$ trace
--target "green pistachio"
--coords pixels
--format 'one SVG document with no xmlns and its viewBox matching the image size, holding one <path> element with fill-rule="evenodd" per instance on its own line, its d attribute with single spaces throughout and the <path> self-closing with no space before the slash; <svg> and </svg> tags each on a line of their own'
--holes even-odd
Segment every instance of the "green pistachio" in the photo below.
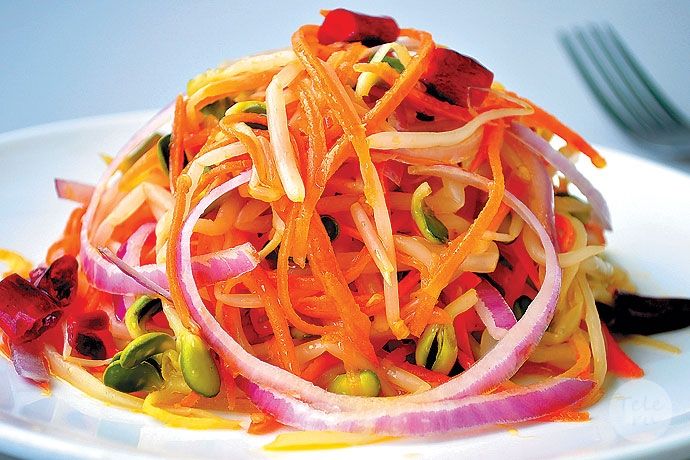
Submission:
<svg viewBox="0 0 690 460">
<path fill-rule="evenodd" d="M 162 310 L 162 304 L 160 299 L 144 295 L 138 298 L 128 309 L 125 315 L 124 321 L 130 335 L 133 339 L 145 334 L 147 332 L 145 328 L 146 322 L 154 315 Z"/>
<path fill-rule="evenodd" d="M 411 209 L 413 220 L 424 237 L 428 240 L 435 243 L 444 243 L 448 241 L 448 231 L 444 224 L 436 218 L 432 210 L 425 204 L 424 199 L 431 194 L 431 189 L 428 183 L 424 182 L 416 189 L 412 196 Z"/>
<path fill-rule="evenodd" d="M 347 374 L 341 374 L 335 377 L 329 385 L 327 390 L 332 393 L 356 396 L 367 396 L 369 397 L 378 396 L 381 389 L 380 381 L 376 373 L 370 370 L 359 371 L 357 385 L 352 385 L 348 378 Z"/>
<path fill-rule="evenodd" d="M 246 113 L 267 114 L 265 102 L 259 101 L 255 101 L 251 100 L 247 101 L 238 102 L 231 106 L 225 113 L 226 115 L 242 113 Z"/>
<path fill-rule="evenodd" d="M 175 349 L 175 341 L 170 335 L 159 332 L 151 332 L 137 337 L 128 344 L 122 352 L 119 361 L 123 368 L 131 368 L 139 364 L 149 358 L 155 355 L 171 349 Z"/>
<path fill-rule="evenodd" d="M 429 368 L 436 372 L 442 373 L 447 375 L 453 367 L 457 359 L 458 350 L 455 332 L 452 324 L 432 324 L 427 327 L 417 343 L 415 354 L 415 361 L 417 365 Z"/>
<path fill-rule="evenodd" d="M 166 174 L 169 174 L 170 145 L 171 139 L 171 133 L 159 138 L 157 145 L 157 153 L 161 167 Z"/>
<path fill-rule="evenodd" d="M 159 389 L 163 386 L 164 382 L 157 368 L 153 364 L 148 361 L 144 361 L 130 368 L 123 368 L 117 354 L 103 374 L 103 381 L 105 385 L 121 392 L 130 393 L 140 391 L 150 391 Z"/>
<path fill-rule="evenodd" d="M 186 333 L 178 338 L 179 359 L 181 371 L 185 381 L 190 388 L 203 396 L 210 397 L 217 395 L 220 390 L 220 377 L 216 366 L 208 347 L 200 337 L 191 333 Z"/>
</svg>

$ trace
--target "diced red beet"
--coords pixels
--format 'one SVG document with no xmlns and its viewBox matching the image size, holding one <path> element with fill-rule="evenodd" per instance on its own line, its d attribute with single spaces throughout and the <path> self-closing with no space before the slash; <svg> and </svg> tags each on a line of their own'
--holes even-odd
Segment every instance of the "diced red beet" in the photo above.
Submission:
<svg viewBox="0 0 690 460">
<path fill-rule="evenodd" d="M 38 287 L 43 290 L 54 299 L 62 307 L 69 305 L 77 290 L 78 278 L 77 274 L 78 264 L 75 258 L 70 255 L 64 255 L 52 263 L 38 283 Z"/>
<path fill-rule="evenodd" d="M 486 91 L 471 90 L 471 88 L 484 89 L 490 88 L 493 81 L 493 73 L 472 58 L 461 54 L 453 50 L 444 48 L 436 48 L 432 53 L 429 65 L 421 80 L 427 87 L 427 92 L 438 99 L 464 107 L 481 105 L 487 94 Z"/>
<path fill-rule="evenodd" d="M 76 335 L 74 347 L 75 351 L 81 355 L 96 360 L 102 360 L 107 358 L 107 351 L 103 340 L 95 334 L 80 332 Z"/>
<path fill-rule="evenodd" d="M 396 22 L 393 18 L 385 16 L 371 16 L 358 13 L 345 9 L 340 8 L 329 11 L 318 31 L 318 39 L 320 43 L 326 45 L 338 42 L 361 42 L 366 46 L 374 46 L 397 40 L 400 30 Z"/>
<path fill-rule="evenodd" d="M 81 314 L 78 319 L 74 320 L 77 326 L 82 329 L 97 331 L 104 330 L 108 328 L 110 321 L 108 314 L 101 310 L 97 310 L 95 311 L 89 312 Z"/>
<path fill-rule="evenodd" d="M 16 274 L 11 274 L 0 282 L 0 327 L 12 343 L 23 343 L 37 338 L 47 330 L 56 325 L 62 314 L 58 305 L 55 300 L 23 278 Z"/>
<path fill-rule="evenodd" d="M 83 357 L 89 359 L 101 360 L 111 356 L 115 353 L 115 346 L 113 338 L 109 328 L 109 316 L 103 311 L 97 310 L 90 312 L 74 312 L 72 313 L 79 316 L 68 318 L 67 331 L 68 341 L 77 356 Z"/>
</svg>

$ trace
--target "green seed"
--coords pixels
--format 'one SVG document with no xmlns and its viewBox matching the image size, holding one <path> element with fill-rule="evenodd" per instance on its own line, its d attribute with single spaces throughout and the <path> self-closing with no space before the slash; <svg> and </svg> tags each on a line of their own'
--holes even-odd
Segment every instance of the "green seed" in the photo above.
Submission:
<svg viewBox="0 0 690 460">
<path fill-rule="evenodd" d="M 321 221 L 331 241 L 335 240 L 339 234 L 339 226 L 336 220 L 332 216 L 328 215 L 321 215 Z"/>
<path fill-rule="evenodd" d="M 187 333 L 178 338 L 179 346 L 181 371 L 185 381 L 190 388 L 200 394 L 207 397 L 214 397 L 220 392 L 220 377 L 214 361 L 208 347 L 201 338 L 191 333 Z"/>
<path fill-rule="evenodd" d="M 143 142 L 140 145 L 136 150 L 125 159 L 119 167 L 118 170 L 122 172 L 126 171 L 128 169 L 135 163 L 149 150 L 158 143 L 161 138 L 160 134 L 154 133 L 148 138 Z"/>
<path fill-rule="evenodd" d="M 205 106 L 200 110 L 203 114 L 208 116 L 212 116 L 220 120 L 225 114 L 227 109 L 233 105 L 234 101 L 230 98 L 223 98 L 209 104 Z"/>
<path fill-rule="evenodd" d="M 145 361 L 131 368 L 124 368 L 119 360 L 114 360 L 106 369 L 103 375 L 103 381 L 105 385 L 121 392 L 130 393 L 144 390 L 149 391 L 162 388 L 164 382 L 155 366 L 147 361 Z"/>
<path fill-rule="evenodd" d="M 175 341 L 170 335 L 159 332 L 147 333 L 136 338 L 126 346 L 121 355 L 119 361 L 123 368 L 132 368 L 152 356 L 163 352 L 175 348 Z"/>
<path fill-rule="evenodd" d="M 415 354 L 415 361 L 417 365 L 429 368 L 434 371 L 448 375 L 457 359 L 458 350 L 456 336 L 453 326 L 449 324 L 444 325 L 436 324 L 432 324 L 427 327 L 417 343 Z"/>
<path fill-rule="evenodd" d="M 169 174 L 169 166 L 170 150 L 171 134 L 167 134 L 159 139 L 157 146 L 157 152 L 160 163 L 163 170 L 166 174 Z"/>
<path fill-rule="evenodd" d="M 517 320 L 521 319 L 527 310 L 533 299 L 525 295 L 523 295 L 516 299 L 513 306 L 513 310 Z"/>
<path fill-rule="evenodd" d="M 401 61 L 397 58 L 390 56 L 385 56 L 382 58 L 382 62 L 386 62 L 387 63 L 395 70 L 399 73 L 403 72 L 405 68 Z"/>
<path fill-rule="evenodd" d="M 329 385 L 327 390 L 332 393 L 356 396 L 363 396 L 372 397 L 376 396 L 380 393 L 381 387 L 378 376 L 371 370 L 359 371 L 358 385 L 352 386 L 349 380 L 347 374 L 341 374 L 335 377 L 333 381 Z"/>
<path fill-rule="evenodd" d="M 294 327 L 290 328 L 291 337 L 294 339 L 301 340 L 306 339 L 310 337 L 313 337 L 309 334 L 305 333 L 298 329 Z"/>
<path fill-rule="evenodd" d="M 424 237 L 428 240 L 435 243 L 444 243 L 448 241 L 449 234 L 447 229 L 443 223 L 436 217 L 431 209 L 425 204 L 424 199 L 431 194 L 431 189 L 428 183 L 424 182 L 415 190 L 412 197 L 411 210 L 413 220 Z"/>
<path fill-rule="evenodd" d="M 147 332 L 145 328 L 146 322 L 154 315 L 162 310 L 162 304 L 160 299 L 151 297 L 145 295 L 140 297 L 130 306 L 125 315 L 124 321 L 129 333 L 132 338 L 135 338 L 145 334 Z"/>
<path fill-rule="evenodd" d="M 266 114 L 266 104 L 261 101 L 241 101 L 243 102 L 238 102 L 233 105 L 226 111 L 226 115 L 242 113 L 247 113 Z"/>
</svg>

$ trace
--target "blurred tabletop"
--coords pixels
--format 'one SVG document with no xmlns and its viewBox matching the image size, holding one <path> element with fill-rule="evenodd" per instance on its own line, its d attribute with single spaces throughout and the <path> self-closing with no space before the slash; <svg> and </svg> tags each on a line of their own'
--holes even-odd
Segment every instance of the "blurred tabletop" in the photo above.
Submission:
<svg viewBox="0 0 690 460">
<path fill-rule="evenodd" d="M 534 0 L 526 2 L 494 1 L 407 1 L 387 2 L 355 1 L 307 1 L 195 2 L 146 1 L 48 2 L 27 0 L 20 2 L 0 2 L 0 101 L 0 132 L 56 121 L 105 114 L 161 107 L 183 90 L 190 77 L 227 59 L 287 46 L 292 33 L 303 23 L 320 23 L 319 9 L 342 6 L 362 12 L 393 15 L 401 25 L 429 30 L 438 42 L 472 56 L 494 72 L 498 81 L 551 111 L 593 143 L 643 155 L 690 171 L 690 158 L 672 158 L 635 143 L 620 132 L 595 101 L 558 44 L 557 33 L 577 25 L 608 22 L 616 28 L 654 78 L 687 115 L 690 111 L 690 32 L 690 0 L 647 1 L 624 0 Z"/>
</svg>

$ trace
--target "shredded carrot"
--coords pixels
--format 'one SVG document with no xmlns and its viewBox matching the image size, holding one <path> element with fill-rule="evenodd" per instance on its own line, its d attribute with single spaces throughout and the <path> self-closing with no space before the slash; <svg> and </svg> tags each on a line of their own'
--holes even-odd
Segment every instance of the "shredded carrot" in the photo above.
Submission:
<svg viewBox="0 0 690 460">
<path fill-rule="evenodd" d="M 87 207 L 80 207 L 72 211 L 65 227 L 62 238 L 51 245 L 47 252 L 46 261 L 51 263 L 61 256 L 66 254 L 75 256 L 79 253 L 81 245 L 80 234 L 82 226 L 82 219 Z"/>
<path fill-rule="evenodd" d="M 272 433 L 284 426 L 271 415 L 260 412 L 250 414 L 251 420 L 250 425 L 248 429 L 248 433 L 258 435 Z"/>
<path fill-rule="evenodd" d="M 370 323 L 369 318 L 360 311 L 344 276 L 337 263 L 329 237 L 318 218 L 314 218 L 311 227 L 309 238 L 308 256 L 312 270 L 326 292 L 336 304 L 342 321 L 346 340 L 372 362 L 376 363 L 377 359 L 369 337 Z"/>
<path fill-rule="evenodd" d="M 174 190 L 178 178 L 184 166 L 184 142 L 183 142 L 186 126 L 186 119 L 185 104 L 183 96 L 179 95 L 176 100 L 172 132 L 170 146 L 170 156 L 169 160 L 170 174 L 170 189 Z"/>
<path fill-rule="evenodd" d="M 410 37 L 419 41 L 419 47 L 416 55 L 388 91 L 377 101 L 375 105 L 364 117 L 364 121 L 367 125 L 367 130 L 377 128 L 384 120 L 389 117 L 412 90 L 426 70 L 431 58 L 431 53 L 435 47 L 431 35 L 425 32 L 412 29 L 401 29 L 401 35 Z"/>
<path fill-rule="evenodd" d="M 416 335 L 421 334 L 424 328 L 428 323 L 428 319 L 441 291 L 453 277 L 456 269 L 468 255 L 472 253 L 484 232 L 486 231 L 501 205 L 505 185 L 500 158 L 500 149 L 502 145 L 504 129 L 503 125 L 488 125 L 483 134 L 491 139 L 488 143 L 488 155 L 494 177 L 489 194 L 489 199 L 482 210 L 466 233 L 455 238 L 444 251 L 435 270 L 431 270 L 431 278 L 429 284 L 418 291 L 416 299 L 412 301 L 414 314 L 409 323 L 410 331 Z"/>
<path fill-rule="evenodd" d="M 295 312 L 289 294 L 289 281 L 288 274 L 289 252 L 291 248 L 294 233 L 292 225 L 295 218 L 288 218 L 288 227 L 284 232 L 280 248 L 278 254 L 278 260 L 276 273 L 278 294 L 279 300 L 289 321 L 296 327 L 302 331 L 309 334 L 320 335 L 332 330 L 332 328 L 325 327 L 312 324 L 305 321 Z M 291 204 L 290 216 L 293 217 L 297 209 L 295 204 Z"/>
<path fill-rule="evenodd" d="M 170 290 L 172 302 L 182 322 L 187 326 L 190 324 L 191 320 L 187 306 L 180 283 L 180 277 L 175 262 L 175 255 L 178 250 L 179 245 L 177 238 L 171 237 L 168 242 L 166 262 L 166 268 L 167 276 L 170 281 Z M 175 202 L 172 219 L 170 227 L 170 235 L 178 235 L 182 228 L 186 205 L 186 196 L 191 186 L 191 179 L 186 175 L 181 175 L 177 181 L 177 186 Z"/>
<path fill-rule="evenodd" d="M 555 117 L 532 102 L 513 93 L 507 93 L 521 99 L 532 107 L 535 112 L 531 115 L 522 117 L 522 122 L 531 127 L 535 127 L 544 128 L 558 135 L 562 138 L 570 145 L 577 149 L 589 157 L 592 162 L 596 167 L 601 168 L 606 167 L 606 160 L 586 141 L 578 134 L 564 124 Z"/>
<path fill-rule="evenodd" d="M 200 195 L 209 185 L 220 177 L 221 178 L 229 179 L 227 176 L 249 169 L 252 165 L 251 161 L 244 159 L 236 159 L 236 160 L 225 162 L 213 168 L 202 175 L 194 191 L 193 192 Z"/>
<path fill-rule="evenodd" d="M 259 265 L 254 270 L 242 276 L 242 281 L 248 289 L 261 298 L 273 332 L 275 336 L 275 343 L 278 349 L 278 354 L 283 368 L 295 374 L 300 375 L 301 369 L 295 351 L 288 324 L 280 306 L 278 300 L 278 294 L 265 272 Z"/>
<path fill-rule="evenodd" d="M 329 353 L 326 352 L 313 360 L 305 367 L 302 377 L 306 380 L 314 382 L 323 375 L 326 371 L 339 364 L 341 361 Z"/>
</svg>

